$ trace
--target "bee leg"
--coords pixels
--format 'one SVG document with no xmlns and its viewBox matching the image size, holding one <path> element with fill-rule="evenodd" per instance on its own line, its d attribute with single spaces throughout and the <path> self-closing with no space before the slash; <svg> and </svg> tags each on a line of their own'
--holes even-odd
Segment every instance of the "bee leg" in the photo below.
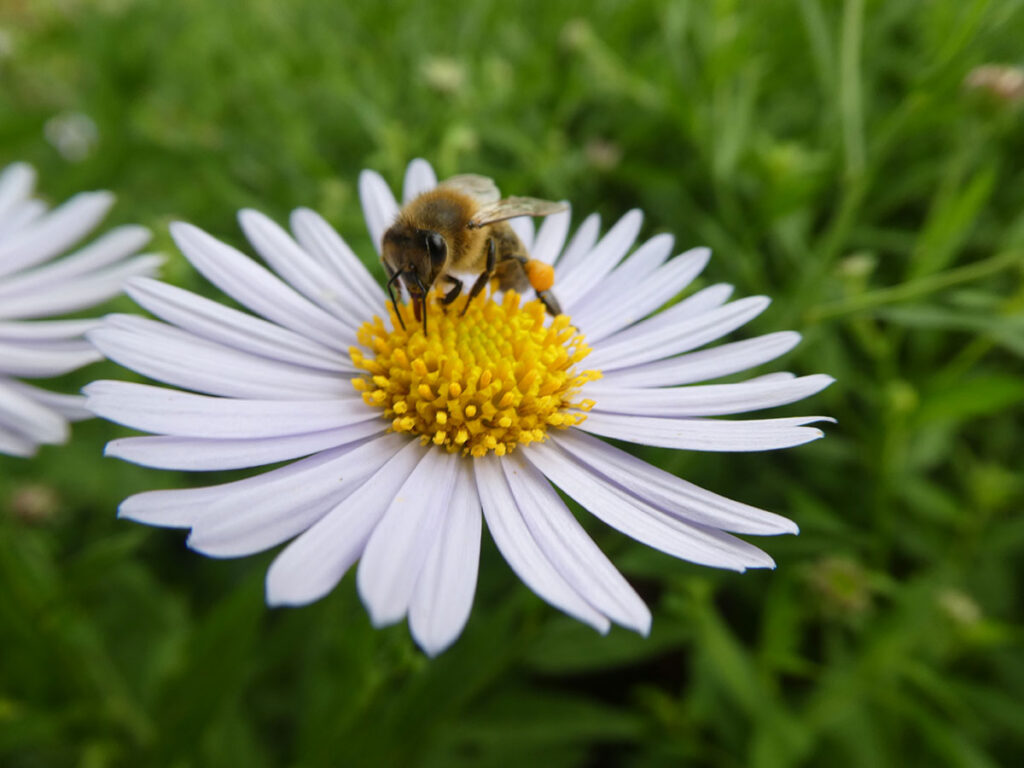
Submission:
<svg viewBox="0 0 1024 768">
<path fill-rule="evenodd" d="M 471 288 L 465 305 L 461 315 L 465 314 L 475 297 L 482 291 L 489 281 L 494 271 L 496 262 L 496 247 L 493 237 L 488 240 L 488 251 L 486 259 L 485 271 L 479 275 Z"/>
<path fill-rule="evenodd" d="M 549 314 L 556 316 L 562 313 L 560 305 L 558 301 L 550 290 L 545 290 L 541 291 L 537 291 L 537 296 L 545 307 Z"/>
<path fill-rule="evenodd" d="M 460 295 L 463 285 L 462 281 L 450 275 L 443 275 L 442 278 L 452 284 L 452 288 L 447 292 L 446 292 L 441 301 L 443 305 L 447 306 L 454 302 L 456 298 Z"/>
<path fill-rule="evenodd" d="M 386 288 L 396 316 L 403 331 L 405 330 L 405 325 L 396 300 L 392 285 L 398 280 L 400 273 L 395 272 L 385 263 L 385 268 L 388 274 L 389 278 L 386 284 Z M 399 295 L 401 292 L 401 288 L 399 288 Z"/>
</svg>

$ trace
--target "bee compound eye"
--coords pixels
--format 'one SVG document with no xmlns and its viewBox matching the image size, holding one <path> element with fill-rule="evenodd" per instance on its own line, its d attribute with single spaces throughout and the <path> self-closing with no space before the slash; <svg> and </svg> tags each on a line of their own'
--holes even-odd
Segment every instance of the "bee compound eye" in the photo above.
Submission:
<svg viewBox="0 0 1024 768">
<path fill-rule="evenodd" d="M 447 254 L 447 246 L 445 241 L 439 232 L 428 232 L 425 239 L 428 252 L 430 256 L 432 263 L 437 266 L 441 266 L 445 261 Z"/>
</svg>

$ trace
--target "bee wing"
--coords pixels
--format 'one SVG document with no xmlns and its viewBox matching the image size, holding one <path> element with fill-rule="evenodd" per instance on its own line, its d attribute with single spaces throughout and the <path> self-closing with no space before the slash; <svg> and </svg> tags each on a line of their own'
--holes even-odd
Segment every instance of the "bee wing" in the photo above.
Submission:
<svg viewBox="0 0 1024 768">
<path fill-rule="evenodd" d="M 463 174 L 451 177 L 440 183 L 437 187 L 453 189 L 469 196 L 481 204 L 492 204 L 498 201 L 500 197 L 500 193 L 494 181 L 487 177 L 475 174 Z"/>
<path fill-rule="evenodd" d="M 567 210 L 569 206 L 563 202 L 556 202 L 527 197 L 518 197 L 514 196 L 500 200 L 484 206 L 476 213 L 469 224 L 469 228 L 478 228 L 492 223 L 522 216 L 530 216 L 541 217 Z"/>
</svg>

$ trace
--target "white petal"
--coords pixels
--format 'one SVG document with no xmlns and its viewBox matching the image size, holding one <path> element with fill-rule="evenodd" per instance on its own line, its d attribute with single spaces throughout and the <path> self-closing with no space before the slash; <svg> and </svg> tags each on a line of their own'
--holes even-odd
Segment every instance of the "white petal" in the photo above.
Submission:
<svg viewBox="0 0 1024 768">
<path fill-rule="evenodd" d="M 120 263 L 108 268 L 68 282 L 63 282 L 55 286 L 42 285 L 0 302 L 0 319 L 27 319 L 52 316 L 92 307 L 121 293 L 126 282 L 131 278 L 155 274 L 164 259 L 157 255 L 143 255 Z"/>
<path fill-rule="evenodd" d="M 216 395 L 268 399 L 323 399 L 348 397 L 353 394 L 351 384 L 343 377 L 253 355 L 202 339 L 187 332 L 144 318 L 125 315 L 111 315 L 103 327 L 88 333 L 87 338 L 109 359 L 149 377 L 176 386 Z"/>
<path fill-rule="evenodd" d="M 379 173 L 369 170 L 365 170 L 360 173 L 358 185 L 359 194 L 370 237 L 376 251 L 380 255 L 383 234 L 394 221 L 399 211 L 398 206 L 390 189 Z"/>
<path fill-rule="evenodd" d="M 18 436 L 35 443 L 62 443 L 67 440 L 69 433 L 67 422 L 56 412 L 27 396 L 22 392 L 8 385 L 4 379 L 0 378 L 0 427 Z"/>
<path fill-rule="evenodd" d="M 744 541 L 716 529 L 684 521 L 669 515 L 633 496 L 618 485 L 597 474 L 551 443 L 532 443 L 522 454 L 560 488 L 600 520 L 642 543 L 678 558 L 704 565 L 741 571 L 749 567 L 773 567 L 774 563 L 764 552 Z"/>
<path fill-rule="evenodd" d="M 559 255 L 567 237 L 571 216 L 571 211 L 567 209 L 544 218 L 539 228 L 530 253 L 531 257 L 548 264 L 553 264 L 555 259 Z"/>
<path fill-rule="evenodd" d="M 17 162 L 6 166 L 0 174 L 0 220 L 2 220 L 14 206 L 27 200 L 31 195 L 35 186 L 36 174 L 32 166 L 23 162 Z"/>
<path fill-rule="evenodd" d="M 47 212 L 48 208 L 42 201 L 32 199 L 22 202 L 16 205 L 0 218 L 0 238 L 5 240 L 13 237 L 40 219 Z"/>
<path fill-rule="evenodd" d="M 600 232 L 600 216 L 595 213 L 589 215 L 581 224 L 569 242 L 564 251 L 555 263 L 556 273 L 560 278 L 565 279 L 580 263 L 584 262 L 596 243 Z"/>
<path fill-rule="evenodd" d="M 783 331 L 693 352 L 663 360 L 606 372 L 600 383 L 618 387 L 655 387 L 687 384 L 709 380 L 740 372 L 773 360 L 789 351 L 800 342 L 800 334 L 790 331 Z"/>
<path fill-rule="evenodd" d="M 271 605 L 303 605 L 324 597 L 340 580 L 361 555 L 371 534 L 399 489 L 423 456 L 424 450 L 416 440 L 409 442 L 362 485 L 288 545 L 274 561 L 266 575 L 266 601 Z"/>
<path fill-rule="evenodd" d="M 595 401 L 594 411 L 599 412 L 661 417 L 715 416 L 749 412 L 799 401 L 824 389 L 835 380 L 830 376 L 819 374 L 804 377 L 780 376 L 760 377 L 756 380 L 730 384 L 702 385 L 668 389 L 636 388 L 617 388 L 601 380 L 587 386 L 586 396 Z"/>
<path fill-rule="evenodd" d="M 17 276 L 0 284 L 0 299 L 15 296 L 42 286 L 51 287 L 102 269 L 135 253 L 149 241 L 151 236 L 149 230 L 140 226 L 123 226 L 111 230 L 87 246 L 51 264 Z"/>
<path fill-rule="evenodd" d="M 388 424 L 382 420 L 373 420 L 338 428 L 315 432 L 265 438 L 215 439 L 165 436 L 128 437 L 108 442 L 104 454 L 145 466 L 186 471 L 203 471 L 224 470 L 258 466 L 294 459 L 358 441 L 385 431 Z"/>
<path fill-rule="evenodd" d="M 686 287 L 701 273 L 710 257 L 710 250 L 703 248 L 697 248 L 679 255 L 634 285 L 612 274 L 604 285 L 617 286 L 618 291 L 635 290 L 635 296 L 617 311 L 609 312 L 607 308 L 615 296 L 611 293 L 602 300 L 600 294 L 593 301 L 601 301 L 603 305 L 597 304 L 597 311 L 591 313 L 592 319 L 582 313 L 575 313 L 574 318 L 581 328 L 585 328 L 588 342 L 593 344 L 645 317 L 656 310 Z"/>
<path fill-rule="evenodd" d="M 70 346 L 75 342 L 63 342 L 71 348 L 62 349 L 46 344 L 37 344 L 33 346 L 0 343 L 0 373 L 31 378 L 45 378 L 59 376 L 101 359 L 101 355 L 83 340 L 79 345 Z"/>
<path fill-rule="evenodd" d="M 593 473 L 626 490 L 636 498 L 683 520 L 736 533 L 767 535 L 798 532 L 797 526 L 789 519 L 713 493 L 673 475 L 601 440 L 576 429 L 549 433 L 550 440 Z"/>
<path fill-rule="evenodd" d="M 522 243 L 527 253 L 532 253 L 534 234 L 534 223 L 532 217 L 517 217 L 507 221 Z"/>
<path fill-rule="evenodd" d="M 407 168 L 403 184 L 403 203 L 407 204 L 417 196 L 436 187 L 438 182 L 436 175 L 430 163 L 423 159 L 417 158 L 410 162 Z"/>
<path fill-rule="evenodd" d="M 520 511 L 502 470 L 499 457 L 487 456 L 473 461 L 476 484 L 488 528 L 495 543 L 512 569 L 527 586 L 548 603 L 603 633 L 608 631 L 610 623 L 606 616 L 593 608 L 565 579 L 550 561 L 533 536 Z"/>
<path fill-rule="evenodd" d="M 573 269 L 566 275 L 564 269 L 558 277 L 558 297 L 564 307 L 572 308 L 581 299 L 596 285 L 600 283 L 624 256 L 633 244 L 639 232 L 643 219 L 642 213 L 635 208 L 625 214 L 587 255 L 584 263 Z"/>
<path fill-rule="evenodd" d="M 43 406 L 57 413 L 64 418 L 71 421 L 80 421 L 92 418 L 92 413 L 85 408 L 85 398 L 81 396 L 56 393 L 12 379 L 4 379 L 4 385 L 22 394 Z"/>
<path fill-rule="evenodd" d="M 351 291 L 342 281 L 338 275 L 322 266 L 290 237 L 286 231 L 262 213 L 248 208 L 239 212 L 239 222 L 248 239 L 263 258 L 285 281 L 319 306 L 341 321 L 349 330 L 339 338 L 351 345 L 356 342 L 354 331 L 366 320 L 349 302 Z"/>
<path fill-rule="evenodd" d="M 9 455 L 26 458 L 33 456 L 36 452 L 37 448 L 36 444 L 6 428 L 0 423 L 0 455 Z"/>
<path fill-rule="evenodd" d="M 290 223 L 298 241 L 305 249 L 319 258 L 329 268 L 336 272 L 352 289 L 352 301 L 359 306 L 360 313 L 370 320 L 375 314 L 382 313 L 386 298 L 382 289 L 363 264 L 336 231 L 318 214 L 308 209 L 296 209 L 291 216 Z"/>
<path fill-rule="evenodd" d="M 102 321 L 97 319 L 84 319 L 82 320 L 23 321 L 0 322 L 0 340 L 33 343 L 73 339 L 81 337 L 88 331 L 98 327 Z"/>
<path fill-rule="evenodd" d="M 437 449 L 428 449 L 419 463 L 402 485 L 368 540 L 357 570 L 357 588 L 375 627 L 395 623 L 406 614 L 424 564 L 444 524 L 445 516 L 452 499 L 458 462 L 465 461 L 460 456 Z"/>
<path fill-rule="evenodd" d="M 517 452 L 501 461 L 501 465 L 517 506 L 533 537 L 550 561 L 569 584 L 595 608 L 613 621 L 645 635 L 649 632 L 651 617 L 646 605 L 584 530 L 549 483 L 537 469 Z"/>
<path fill-rule="evenodd" d="M 418 580 L 409 609 L 409 620 L 411 632 L 417 643 L 429 656 L 435 656 L 449 646 L 461 633 L 470 615 L 477 580 L 482 524 L 481 509 L 469 461 L 458 461 L 456 482 L 451 501 L 440 535 L 431 550 Z"/>
<path fill-rule="evenodd" d="M 261 483 L 246 489 L 244 493 L 235 492 L 206 507 L 192 525 L 192 530 L 187 543 L 193 549 L 214 557 L 236 557 L 251 554 L 278 545 L 305 530 L 358 488 L 396 453 L 408 441 L 396 435 L 386 435 L 348 450 L 344 447 L 320 454 L 314 458 L 346 451 L 341 458 L 317 466 L 315 470 L 285 477 L 278 481 Z M 279 470 L 260 476 L 265 479 Z"/>
<path fill-rule="evenodd" d="M 0 277 L 6 276 L 48 260 L 62 253 L 81 239 L 101 221 L 115 201 L 110 192 L 88 192 L 76 195 L 29 227 L 23 229 L 11 238 L 0 243 Z"/>
<path fill-rule="evenodd" d="M 734 290 L 733 286 L 726 284 L 714 284 L 703 289 L 639 323 L 615 332 L 603 340 L 602 347 L 614 344 L 628 347 L 627 342 L 641 338 L 654 332 L 677 326 L 683 321 L 696 318 L 720 307 L 730 298 Z"/>
<path fill-rule="evenodd" d="M 659 234 L 646 241 L 616 267 L 602 282 L 578 301 L 573 310 L 573 321 L 579 327 L 587 329 L 587 338 L 591 338 L 594 318 L 601 318 L 609 313 L 609 306 L 624 306 L 628 308 L 641 297 L 639 290 L 639 283 L 657 269 L 670 255 L 675 239 L 669 234 Z M 629 297 L 628 303 L 623 301 L 623 297 Z M 556 286 L 558 282 L 556 274 Z"/>
<path fill-rule="evenodd" d="M 169 323 L 203 338 L 239 350 L 275 360 L 332 372 L 352 372 L 353 368 L 347 354 L 337 352 L 293 331 L 168 284 L 148 278 L 136 278 L 126 286 L 126 293 L 143 308 Z"/>
<path fill-rule="evenodd" d="M 719 338 L 740 327 L 767 308 L 770 299 L 755 296 L 742 299 L 694 317 L 671 324 L 661 322 L 655 323 L 666 312 L 637 325 L 637 330 L 643 326 L 643 331 L 628 339 L 610 338 L 596 348 L 587 361 L 587 365 L 602 370 L 617 369 L 661 359 L 696 348 Z"/>
<path fill-rule="evenodd" d="M 265 318 L 342 352 L 347 351 L 347 345 L 339 340 L 347 331 L 346 325 L 309 301 L 243 253 L 221 242 L 194 226 L 176 221 L 170 225 L 171 235 L 183 253 L 207 279 L 237 301 Z"/>
<path fill-rule="evenodd" d="M 217 398 L 135 383 L 116 381 L 96 381 L 83 388 L 89 410 L 99 416 L 132 428 L 159 434 L 216 439 L 260 438 L 307 433 L 342 427 L 380 417 L 378 410 L 366 405 L 361 398 L 318 400 L 272 400 Z"/>
<path fill-rule="evenodd" d="M 824 437 L 821 430 L 803 425 L 820 421 L 832 421 L 823 417 L 800 417 L 754 420 L 682 419 L 656 418 L 591 412 L 579 428 L 590 433 L 639 444 L 689 450 L 736 452 L 771 450 L 796 446 Z"/>
</svg>

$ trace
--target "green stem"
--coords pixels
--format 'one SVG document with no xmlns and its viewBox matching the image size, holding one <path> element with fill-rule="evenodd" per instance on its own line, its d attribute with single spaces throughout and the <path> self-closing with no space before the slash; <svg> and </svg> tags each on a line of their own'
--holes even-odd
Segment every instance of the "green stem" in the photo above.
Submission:
<svg viewBox="0 0 1024 768">
<path fill-rule="evenodd" d="M 879 306 L 912 300 L 956 285 L 973 282 L 1024 261 L 1024 251 L 1010 250 L 985 260 L 894 286 L 867 292 L 840 301 L 811 308 L 806 315 L 809 320 L 816 321 L 873 309 Z"/>
</svg>

